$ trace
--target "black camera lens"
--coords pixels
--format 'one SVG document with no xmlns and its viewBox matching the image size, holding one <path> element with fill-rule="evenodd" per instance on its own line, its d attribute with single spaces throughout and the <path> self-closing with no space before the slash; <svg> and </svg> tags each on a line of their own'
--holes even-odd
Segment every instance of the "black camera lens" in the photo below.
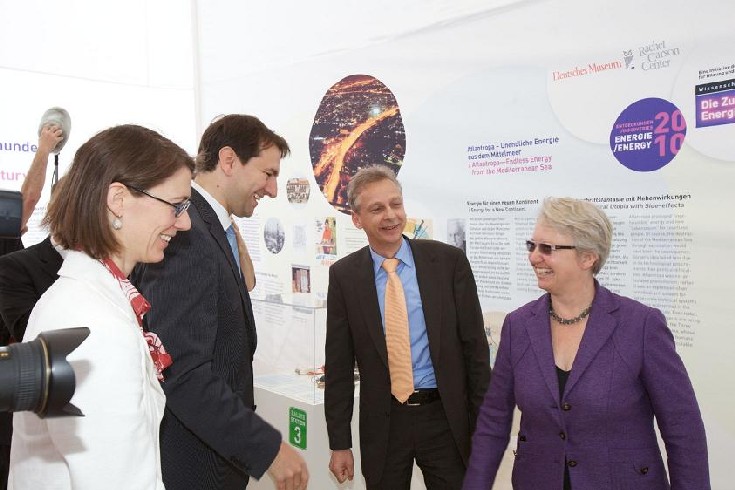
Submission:
<svg viewBox="0 0 735 490">
<path fill-rule="evenodd" d="M 16 412 L 21 411 L 32 411 L 42 418 L 71 415 L 82 416 L 82 412 L 69 402 L 75 391 L 75 376 L 72 367 L 66 359 L 67 355 L 79 346 L 89 335 L 89 329 L 85 327 L 77 327 L 43 332 L 33 341 L 13 344 L 6 347 L 0 347 L 0 411 Z"/>
</svg>

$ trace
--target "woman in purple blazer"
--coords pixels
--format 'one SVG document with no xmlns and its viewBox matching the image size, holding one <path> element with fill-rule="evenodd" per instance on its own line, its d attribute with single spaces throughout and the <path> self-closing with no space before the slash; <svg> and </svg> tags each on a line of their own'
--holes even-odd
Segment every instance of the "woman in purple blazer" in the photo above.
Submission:
<svg viewBox="0 0 735 490">
<path fill-rule="evenodd" d="M 514 490 L 565 490 L 647 489 L 710 490 L 705 431 L 693 388 L 661 311 L 611 292 L 594 280 L 609 255 L 613 227 L 603 212 L 588 202 L 567 198 L 549 198 L 543 203 L 532 238 L 526 244 L 539 287 L 548 293 L 506 316 L 491 382 L 479 414 L 464 489 L 490 489 L 509 439 L 515 405 L 522 413 L 512 477 Z M 658 445 L 653 421 L 655 417 L 668 454 L 668 477 Z"/>
</svg>

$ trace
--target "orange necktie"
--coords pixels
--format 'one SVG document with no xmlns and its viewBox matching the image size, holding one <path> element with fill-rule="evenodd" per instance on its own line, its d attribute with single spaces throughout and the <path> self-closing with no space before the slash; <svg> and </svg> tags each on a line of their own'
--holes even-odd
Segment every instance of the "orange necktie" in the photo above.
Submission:
<svg viewBox="0 0 735 490">
<path fill-rule="evenodd" d="M 398 259 L 385 259 L 381 265 L 388 275 L 385 294 L 385 320 L 386 342 L 392 394 L 399 402 L 404 403 L 414 391 L 409 332 L 409 327 L 405 296 L 401 281 L 396 272 L 399 261 Z"/>
<path fill-rule="evenodd" d="M 239 257 L 239 265 L 247 290 L 250 291 L 254 288 L 256 279 L 251 258 L 249 254 L 247 246 L 243 239 L 238 226 L 235 220 L 231 220 L 236 239 Z"/>
</svg>

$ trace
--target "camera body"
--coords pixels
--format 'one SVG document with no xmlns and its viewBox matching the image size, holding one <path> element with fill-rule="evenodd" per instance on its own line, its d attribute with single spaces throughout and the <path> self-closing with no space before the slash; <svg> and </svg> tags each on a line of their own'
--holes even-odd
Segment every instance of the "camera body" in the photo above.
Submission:
<svg viewBox="0 0 735 490">
<path fill-rule="evenodd" d="M 0 238 L 19 238 L 21 234 L 22 202 L 22 194 L 18 191 L 0 190 Z"/>
</svg>

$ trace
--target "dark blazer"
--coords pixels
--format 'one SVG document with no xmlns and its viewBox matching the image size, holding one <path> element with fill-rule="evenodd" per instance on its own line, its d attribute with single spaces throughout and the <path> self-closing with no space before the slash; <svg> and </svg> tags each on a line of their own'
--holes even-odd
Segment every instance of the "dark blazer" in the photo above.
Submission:
<svg viewBox="0 0 735 490">
<path fill-rule="evenodd" d="M 22 341 L 30 314 L 37 301 L 58 278 L 58 272 L 62 263 L 62 258 L 47 238 L 39 243 L 24 249 L 0 257 L 0 314 L 5 325 L 16 341 Z"/>
<path fill-rule="evenodd" d="M 24 247 L 21 238 L 0 238 L 0 256 L 24 249 Z"/>
<path fill-rule="evenodd" d="M 616 489 L 659 490 L 670 489 L 652 421 L 655 415 L 667 452 L 671 487 L 680 490 L 710 489 L 705 431 L 693 388 L 681 359 L 676 352 L 673 338 L 660 311 L 616 294 L 596 284 L 596 293 L 587 325 L 561 400 L 552 349 L 548 294 L 507 315 L 503 328 L 492 380 L 478 418 L 470 464 L 463 488 L 488 490 L 493 482 L 509 438 L 514 407 L 518 406 L 522 414 L 512 478 L 514 490 L 562 489 L 566 460 L 572 489 Z"/>
<path fill-rule="evenodd" d="M 0 256 L 2 256 L 23 249 L 23 245 L 20 238 L 0 238 Z M 6 328 L 4 321 L 0 315 L 0 346 L 7 346 L 11 340 L 12 335 L 10 333 L 9 328 Z M 4 418 L 6 419 L 11 416 L 7 414 L 0 415 L 0 419 Z M 0 483 L 2 483 L 2 475 L 0 472 Z M 3 421 L 2 424 L 7 425 L 7 422 Z M 4 439 L 0 436 L 0 441 Z M 7 464 L 4 468 L 7 470 Z"/>
<path fill-rule="evenodd" d="M 167 398 L 166 409 L 161 426 L 161 456 L 164 484 L 168 490 L 211 489 L 223 490 L 244 488 L 250 476 L 261 477 L 273 461 L 280 447 L 281 435 L 254 412 L 252 360 L 257 341 L 250 298 L 236 265 L 224 231 L 213 209 L 194 188 L 189 213 L 192 224 L 190 231 L 177 234 L 166 249 L 164 262 L 156 264 L 140 264 L 132 275 L 133 282 L 153 306 L 145 317 L 146 327 L 158 334 L 174 362 L 164 373 L 166 379 L 162 384 Z"/>
<path fill-rule="evenodd" d="M 354 394 L 353 369 L 356 359 L 360 372 L 360 444 L 363 474 L 368 480 L 380 481 L 387 454 L 391 397 L 386 344 L 376 290 L 373 263 L 369 248 L 365 247 L 336 262 L 330 267 L 327 306 L 325 412 L 331 450 L 352 448 L 350 424 L 353 410 Z M 466 464 L 469 456 L 471 431 L 489 379 L 489 351 L 475 282 L 467 258 L 460 249 L 432 240 L 410 240 L 409 244 L 416 264 L 417 278 L 427 330 L 430 353 L 442 402 L 456 445 Z"/>
</svg>

